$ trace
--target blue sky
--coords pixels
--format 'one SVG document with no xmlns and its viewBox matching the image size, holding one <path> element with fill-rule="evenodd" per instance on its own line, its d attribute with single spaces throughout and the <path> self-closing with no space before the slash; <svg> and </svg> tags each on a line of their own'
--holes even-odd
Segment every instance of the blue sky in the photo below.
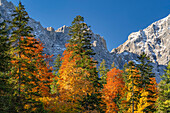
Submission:
<svg viewBox="0 0 170 113">
<path fill-rule="evenodd" d="M 128 35 L 131 33 L 145 28 L 152 23 L 169 15 L 170 13 L 170 0 L 21 0 L 22 2 L 25 6 L 26 10 L 32 18 L 40 22 L 43 26 L 43 27 L 47 27 L 51 26 L 57 29 L 62 26 L 65 25 L 70 26 L 75 16 L 80 15 L 84 17 L 87 24 L 90 25 L 94 33 L 99 34 L 104 37 L 106 41 L 109 52 L 110 51 L 114 48 L 118 47 L 119 45 L 123 43 L 128 39 Z M 19 0 L 9 0 L 7 1 L 11 1 L 16 5 L 17 5 Z"/>
</svg>

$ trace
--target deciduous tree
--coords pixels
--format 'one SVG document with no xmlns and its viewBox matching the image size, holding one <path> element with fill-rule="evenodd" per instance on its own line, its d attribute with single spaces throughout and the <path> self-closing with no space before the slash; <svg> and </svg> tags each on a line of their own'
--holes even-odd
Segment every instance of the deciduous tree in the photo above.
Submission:
<svg viewBox="0 0 170 113">
<path fill-rule="evenodd" d="M 118 69 L 114 68 L 110 70 L 107 74 L 107 82 L 104 86 L 103 91 L 102 89 L 103 94 L 103 98 L 105 103 L 106 103 L 106 113 L 118 113 L 116 112 L 120 111 L 120 107 L 121 99 L 123 98 L 124 94 L 124 90 L 125 84 L 123 80 L 122 73 L 124 71 L 122 71 Z"/>
</svg>

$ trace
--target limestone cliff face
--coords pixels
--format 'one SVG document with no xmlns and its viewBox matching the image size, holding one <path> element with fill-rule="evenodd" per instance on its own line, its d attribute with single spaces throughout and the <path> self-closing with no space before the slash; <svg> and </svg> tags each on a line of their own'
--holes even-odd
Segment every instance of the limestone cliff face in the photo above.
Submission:
<svg viewBox="0 0 170 113">
<path fill-rule="evenodd" d="M 43 28 L 41 24 L 33 19 L 31 18 L 29 21 L 28 25 L 32 27 L 34 31 L 33 30 L 33 34 L 36 36 L 34 37 L 40 39 L 42 43 L 43 43 L 45 48 L 44 49 L 44 53 L 49 54 L 47 55 L 52 55 L 53 53 L 54 57 L 53 56 L 54 60 L 58 54 L 62 54 L 65 49 L 65 42 L 66 44 L 68 39 L 69 41 L 70 37 L 71 36 L 68 36 L 69 29 L 68 27 L 64 25 L 63 27 L 59 28 L 56 31 L 55 29 L 51 27 Z M 110 53 L 107 49 L 106 44 L 106 40 L 105 42 L 104 38 L 97 34 L 92 33 L 92 42 L 94 46 L 93 47 L 96 54 L 94 57 L 99 63 L 104 59 L 106 60 L 108 68 L 110 66 L 110 62 L 112 62 L 112 58 Z M 12 20 L 11 14 L 12 14 L 15 7 L 12 3 L 5 0 L 2 0 L 2 3 L 0 7 L 0 12 L 2 16 L 1 21 L 5 19 L 6 20 Z M 52 62 L 51 65 L 53 65 Z"/>
<path fill-rule="evenodd" d="M 151 59 L 153 63 L 152 64 L 154 68 L 153 71 L 156 75 L 157 82 L 161 81 L 160 80 L 160 75 L 162 75 L 167 64 L 170 59 L 170 15 L 167 16 L 167 17 L 156 22 L 155 22 L 149 26 L 145 29 L 133 33 L 129 35 L 128 40 L 123 44 L 119 46 L 119 47 L 112 50 L 111 53 L 107 50 L 106 42 L 103 37 L 97 34 L 93 33 L 92 36 L 92 40 L 91 42 L 93 46 L 93 49 L 96 54 L 94 57 L 95 61 L 96 60 L 100 63 L 104 58 L 105 60 L 108 68 L 114 62 L 118 67 L 118 68 L 122 69 L 124 64 L 131 60 L 137 63 L 137 56 L 141 54 L 144 51 Z M 54 54 L 54 60 L 58 54 L 62 54 L 65 49 L 65 44 L 70 38 L 70 36 L 68 36 L 69 29 L 68 27 L 64 25 L 64 26 L 56 30 L 55 29 L 51 27 L 45 28 L 38 22 L 31 18 L 29 21 L 28 25 L 32 27 L 34 31 L 33 32 L 36 38 L 40 39 L 43 44 L 44 42 L 44 53 L 50 55 Z M 11 14 L 12 14 L 14 9 L 15 9 L 14 5 L 10 2 L 8 2 L 5 0 L 1 0 L 0 9 L 0 13 L 2 16 L 0 19 L 0 21 L 6 20 L 10 20 L 12 19 Z M 52 61 L 50 65 L 53 65 Z"/>
<path fill-rule="evenodd" d="M 167 17 L 158 21 L 153 23 L 145 29 L 140 31 L 136 32 L 130 34 L 127 41 L 123 44 L 121 45 L 117 48 L 112 50 L 112 52 L 115 52 L 119 54 L 125 51 L 125 50 L 136 54 L 140 54 L 143 52 L 145 52 L 151 58 L 152 62 L 157 63 L 160 65 L 166 65 L 170 59 L 170 15 L 167 16 Z"/>
<path fill-rule="evenodd" d="M 150 58 L 153 63 L 154 68 L 153 70 L 157 75 L 162 74 L 163 72 L 163 70 L 168 63 L 170 59 L 170 15 L 168 15 L 168 16 L 158 21 L 153 23 L 145 29 L 141 30 L 140 30 L 137 32 L 131 33 L 128 38 L 128 40 L 117 48 L 113 49 L 111 52 L 113 55 L 116 54 L 120 55 L 121 58 L 119 58 L 118 59 L 119 63 L 126 62 L 130 60 L 136 60 L 137 56 L 138 55 L 139 55 L 143 52 L 145 52 Z M 157 81 L 161 80 L 160 79 L 159 76 L 157 76 Z M 121 62 L 120 60 L 119 59 L 121 59 Z"/>
</svg>

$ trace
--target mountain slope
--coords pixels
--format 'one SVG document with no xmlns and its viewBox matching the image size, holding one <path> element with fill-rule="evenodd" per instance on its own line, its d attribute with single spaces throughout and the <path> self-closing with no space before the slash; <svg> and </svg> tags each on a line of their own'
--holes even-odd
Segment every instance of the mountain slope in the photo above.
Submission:
<svg viewBox="0 0 170 113">
<path fill-rule="evenodd" d="M 94 51 L 96 54 L 94 57 L 95 61 L 96 60 L 100 63 L 104 58 L 105 60 L 108 68 L 114 61 L 118 68 L 122 69 L 124 64 L 131 60 L 132 60 L 137 63 L 137 56 L 141 54 L 142 51 L 146 52 L 147 55 L 151 57 L 153 68 L 154 66 L 153 72 L 156 73 L 156 79 L 158 83 L 160 80 L 160 75 L 162 75 L 167 64 L 170 58 L 170 15 L 167 16 L 167 17 L 156 22 L 155 22 L 146 28 L 146 29 L 135 32 L 129 35 L 128 40 L 123 44 L 119 46 L 119 47 L 112 50 L 111 53 L 107 50 L 106 43 L 106 42 L 103 37 L 97 34 L 92 33 L 92 42 Z M 51 27 L 45 28 L 38 22 L 31 18 L 28 24 L 34 29 L 33 34 L 36 35 L 35 38 L 39 38 L 44 45 L 44 53 L 50 55 L 54 54 L 54 60 L 58 54 L 62 54 L 65 49 L 65 44 L 70 37 L 68 35 L 69 28 L 65 25 L 59 29 L 55 30 Z M 10 20 L 12 19 L 11 14 L 12 14 L 15 7 L 12 3 L 5 0 L 1 0 L 0 9 L 0 13 L 2 16 L 2 18 L 0 18 L 0 21 L 6 20 Z M 53 65 L 52 61 L 50 65 Z"/>
<path fill-rule="evenodd" d="M 28 25 L 32 27 L 34 31 L 33 32 L 34 36 L 35 34 L 35 38 L 39 38 L 44 45 L 44 53 L 49 54 L 47 55 L 52 55 L 53 53 L 54 57 L 52 58 L 56 58 L 57 54 L 62 54 L 65 49 L 65 44 L 70 37 L 68 35 L 68 31 L 69 31 L 68 27 L 64 25 L 64 26 L 56 30 L 55 30 L 51 27 L 45 28 L 44 29 L 40 23 L 31 18 L 29 21 Z M 92 33 L 92 40 L 94 51 L 94 52 L 98 53 L 93 57 L 100 63 L 102 60 L 103 59 L 107 60 L 106 61 L 107 66 L 110 67 L 110 62 L 112 62 L 113 61 L 112 56 L 109 51 L 108 51 L 106 47 L 106 43 L 104 39 L 104 38 L 97 34 Z M 1 0 L 2 2 L 1 6 L 0 7 L 0 12 L 2 15 L 1 21 L 4 19 L 8 20 L 12 20 L 11 14 L 12 14 L 14 9 L 15 9 L 14 5 L 12 3 L 5 0 Z M 52 62 L 51 65 L 53 65 Z"/>
<path fill-rule="evenodd" d="M 170 13 L 168 16 L 160 20 L 153 23 L 146 28 L 147 29 L 140 30 L 137 32 L 132 33 L 128 36 L 128 40 L 117 48 L 113 49 L 111 52 L 111 54 L 115 55 L 115 54 L 120 56 L 121 61 L 118 64 L 127 62 L 130 60 L 136 60 L 137 56 L 138 55 L 139 55 L 143 52 L 145 52 L 150 58 L 153 63 L 154 68 L 153 71 L 158 75 L 159 75 L 163 74 L 164 71 L 163 70 L 166 66 L 168 63 L 170 59 Z M 157 77 L 157 81 L 160 81 L 160 77 L 158 76 Z M 115 58 L 116 60 L 119 58 Z M 121 66 L 120 67 L 121 69 Z"/>
</svg>

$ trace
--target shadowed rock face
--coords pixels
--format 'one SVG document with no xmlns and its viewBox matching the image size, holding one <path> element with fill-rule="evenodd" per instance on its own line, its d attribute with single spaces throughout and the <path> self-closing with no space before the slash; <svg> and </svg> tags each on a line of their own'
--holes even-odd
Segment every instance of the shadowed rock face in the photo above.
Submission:
<svg viewBox="0 0 170 113">
<path fill-rule="evenodd" d="M 165 18 L 158 21 L 152 24 L 145 29 L 131 34 L 129 35 L 128 40 L 117 48 L 113 49 L 111 53 L 107 50 L 106 43 L 106 42 L 103 37 L 97 34 L 92 34 L 92 43 L 94 51 L 96 54 L 94 57 L 95 61 L 96 60 L 100 63 L 104 58 L 105 60 L 108 68 L 114 61 L 118 68 L 122 69 L 124 64 L 125 63 L 126 63 L 130 60 L 132 60 L 137 63 L 137 56 L 141 54 L 143 50 L 150 57 L 153 63 L 152 65 L 154 66 L 153 72 L 157 74 L 156 78 L 159 83 L 160 79 L 159 75 L 162 75 L 167 64 L 170 58 L 170 15 Z M 65 44 L 70 37 L 68 35 L 69 29 L 68 27 L 64 25 L 64 26 L 56 30 L 51 27 L 45 28 L 44 29 L 40 23 L 31 18 L 28 24 L 34 29 L 33 33 L 35 36 L 35 38 L 39 38 L 44 45 L 44 53 L 51 55 L 53 54 L 55 59 L 58 54 L 62 54 L 65 49 Z M 12 20 L 11 14 L 12 14 L 14 9 L 15 9 L 13 4 L 10 2 L 5 1 L 7 0 L 1 0 L 0 11 L 1 16 L 2 14 L 2 18 L 0 18 L 0 21 L 3 21 L 4 19 L 8 20 Z M 50 65 L 53 65 L 52 61 Z"/>
</svg>

